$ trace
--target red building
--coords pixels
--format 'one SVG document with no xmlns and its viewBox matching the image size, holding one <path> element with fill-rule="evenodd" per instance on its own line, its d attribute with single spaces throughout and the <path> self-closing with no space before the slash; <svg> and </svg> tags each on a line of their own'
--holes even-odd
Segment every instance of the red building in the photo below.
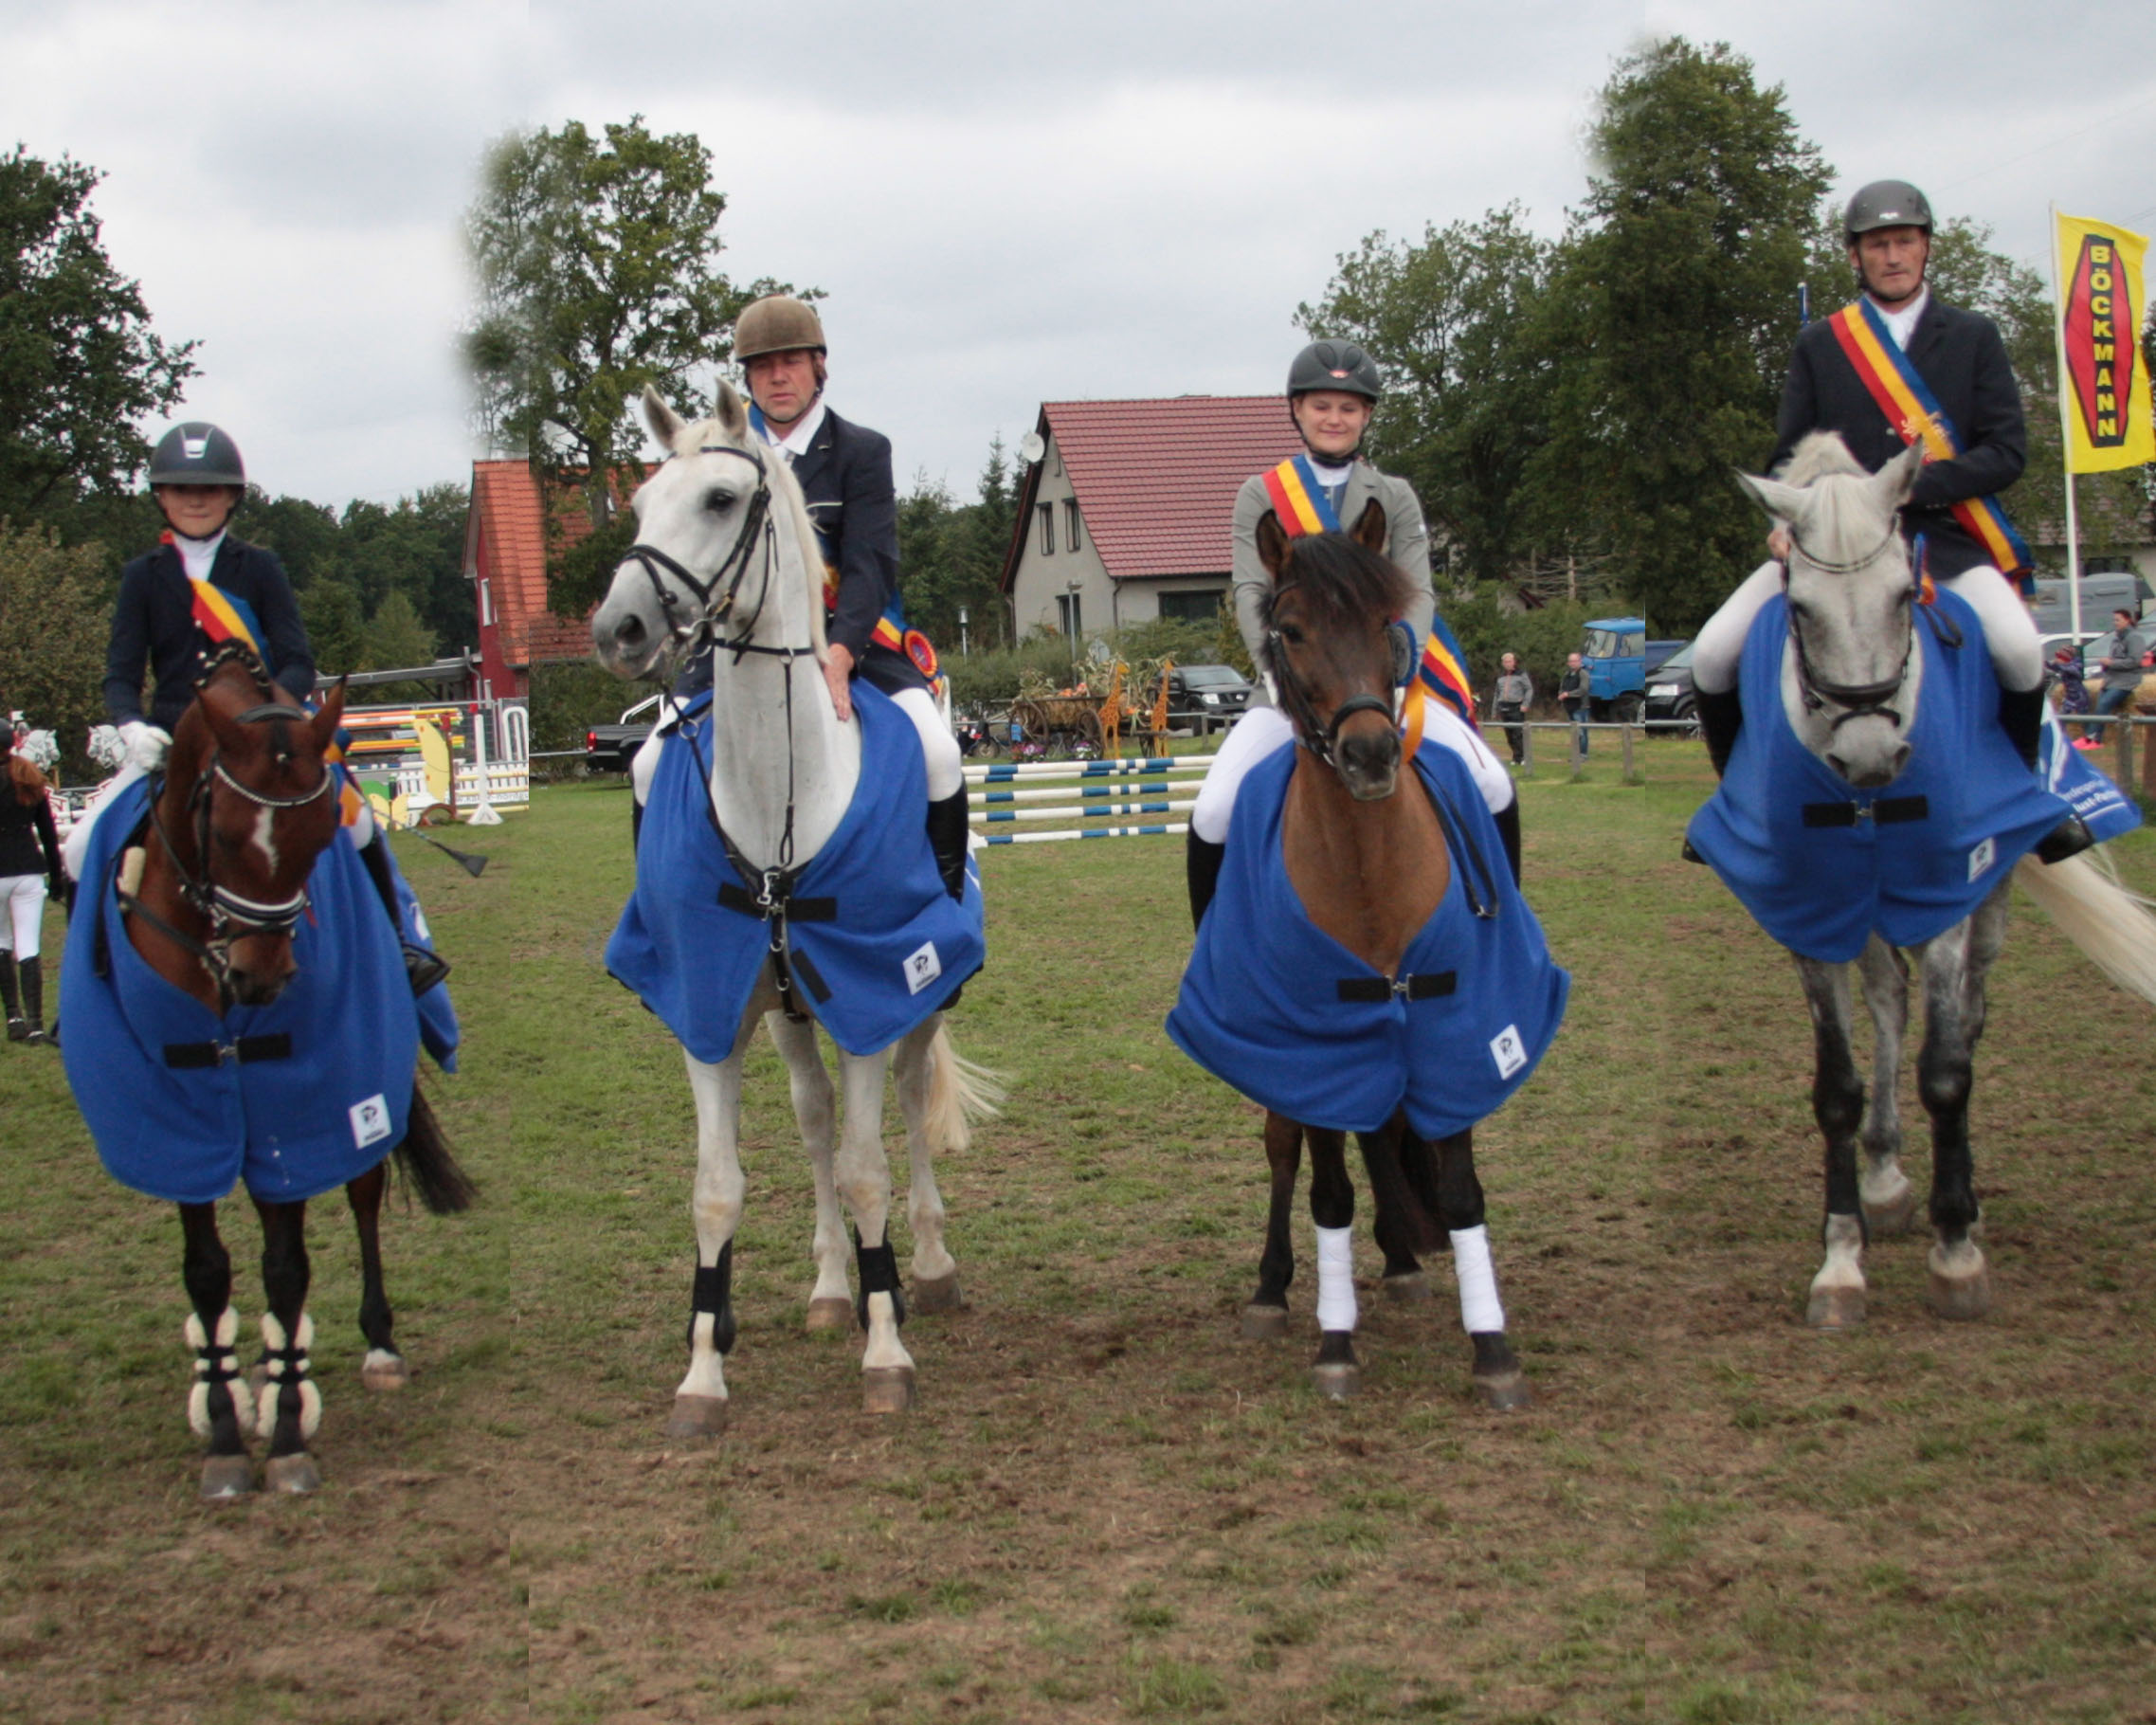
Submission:
<svg viewBox="0 0 2156 1725">
<path fill-rule="evenodd" d="M 481 699 L 521 700 L 529 698 L 532 669 L 539 663 L 589 661 L 592 648 L 587 623 L 557 618 L 547 607 L 545 522 L 540 492 L 527 463 L 520 460 L 488 460 L 474 463 L 464 557 L 465 574 L 475 588 Z M 581 508 L 566 511 L 562 524 L 570 544 L 589 536 L 589 524 Z"/>
</svg>

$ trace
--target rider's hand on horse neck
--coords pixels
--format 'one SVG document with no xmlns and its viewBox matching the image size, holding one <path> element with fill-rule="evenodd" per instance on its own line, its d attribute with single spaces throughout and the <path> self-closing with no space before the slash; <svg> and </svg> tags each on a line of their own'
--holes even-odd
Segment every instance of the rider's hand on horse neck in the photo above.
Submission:
<svg viewBox="0 0 2156 1725">
<path fill-rule="evenodd" d="M 854 658 L 850 650 L 834 643 L 828 648 L 822 668 L 840 720 L 843 722 L 851 719 L 850 680 L 854 667 Z"/>
</svg>

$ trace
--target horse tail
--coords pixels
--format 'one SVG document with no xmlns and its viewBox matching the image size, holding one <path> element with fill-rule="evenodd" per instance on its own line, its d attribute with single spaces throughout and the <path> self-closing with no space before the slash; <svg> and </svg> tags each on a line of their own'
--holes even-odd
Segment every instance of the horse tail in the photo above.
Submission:
<svg viewBox="0 0 2156 1725">
<path fill-rule="evenodd" d="M 393 1153 L 400 1171 L 417 1190 L 423 1206 L 433 1214 L 460 1213 L 469 1208 L 477 1197 L 477 1189 L 454 1157 L 439 1121 L 415 1078 L 406 1134 Z"/>
<path fill-rule="evenodd" d="M 951 1041 L 947 1025 L 939 1023 L 928 1051 L 930 1073 L 926 1130 L 932 1147 L 937 1151 L 963 1152 L 970 1145 L 972 1121 L 996 1117 L 1007 1094 L 1000 1074 L 969 1061 L 957 1053 Z"/>
<path fill-rule="evenodd" d="M 2099 848 L 2046 866 L 2024 855 L 2017 866 L 2016 879 L 2063 934 L 2118 987 L 2154 1004 L 2156 998 L 2156 903 L 2123 885 L 2111 860 Z"/>
<path fill-rule="evenodd" d="M 1438 1167 L 1433 1148 L 1399 1119 L 1377 1132 L 1356 1134 L 1370 1184 L 1374 1207 L 1380 1218 L 1396 1218 L 1418 1254 L 1448 1248 L 1449 1237 L 1438 1221 Z"/>
</svg>

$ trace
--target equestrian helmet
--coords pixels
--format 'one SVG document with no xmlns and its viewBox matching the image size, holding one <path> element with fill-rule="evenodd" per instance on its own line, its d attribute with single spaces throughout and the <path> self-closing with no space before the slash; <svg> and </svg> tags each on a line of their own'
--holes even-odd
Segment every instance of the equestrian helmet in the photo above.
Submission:
<svg viewBox="0 0 2156 1725">
<path fill-rule="evenodd" d="M 246 481 L 243 460 L 235 442 L 218 427 L 203 422 L 186 422 L 173 427 L 159 440 L 153 452 L 149 468 L 149 483 L 153 487 L 165 483 L 245 486 Z"/>
<path fill-rule="evenodd" d="M 755 300 L 741 312 L 734 328 L 733 357 L 740 363 L 769 354 L 804 350 L 826 353 L 825 337 L 818 316 L 809 303 L 791 296 L 772 295 Z"/>
<path fill-rule="evenodd" d="M 1286 393 L 1291 401 L 1304 393 L 1319 390 L 1332 390 L 1362 395 L 1374 404 L 1382 397 L 1383 384 L 1377 365 L 1358 345 L 1327 339 L 1311 343 L 1296 355 L 1290 368 Z"/>
<path fill-rule="evenodd" d="M 1844 224 L 1846 240 L 1853 244 L 1861 234 L 1889 227 L 1917 226 L 1928 234 L 1933 229 L 1933 215 L 1924 193 L 1909 182 L 1889 179 L 1871 183 L 1858 190 L 1848 205 Z"/>
</svg>

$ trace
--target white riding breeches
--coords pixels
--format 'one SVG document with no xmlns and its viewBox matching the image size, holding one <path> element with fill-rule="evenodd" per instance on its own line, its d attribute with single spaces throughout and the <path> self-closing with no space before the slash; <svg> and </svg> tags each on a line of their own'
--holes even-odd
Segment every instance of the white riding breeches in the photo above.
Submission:
<svg viewBox="0 0 2156 1725">
<path fill-rule="evenodd" d="M 1293 725 L 1276 706 L 1250 708 L 1235 722 L 1201 786 L 1190 817 L 1190 830 L 1198 839 L 1216 844 L 1224 843 L 1230 829 L 1234 804 L 1241 780 L 1259 761 L 1294 740 Z M 1493 814 L 1512 805 L 1518 792 L 1508 771 L 1472 728 L 1442 701 L 1431 697 L 1424 701 L 1424 736 L 1453 750 L 1466 764 Z"/>
<path fill-rule="evenodd" d="M 9 936 L 16 959 L 27 959 L 39 956 L 42 918 L 47 893 L 45 878 L 37 873 L 0 878 L 0 934 Z"/>
<path fill-rule="evenodd" d="M 1937 582 L 1971 606 L 1982 623 L 2000 685 L 2006 690 L 2025 691 L 2038 687 L 2042 680 L 2040 637 L 2029 611 L 2011 584 L 1995 567 L 1980 565 Z M 1783 565 L 1770 559 L 1748 577 L 1701 629 L 1694 645 L 1692 667 L 1695 687 L 1707 693 L 1725 693 L 1735 687 L 1745 641 L 1760 608 L 1783 588 Z"/>
<path fill-rule="evenodd" d="M 962 757 L 954 732 L 927 690 L 907 689 L 891 698 L 916 729 L 923 753 L 930 802 L 939 802 L 954 794 L 964 787 Z M 630 772 L 634 800 L 641 806 L 645 802 L 665 739 L 656 727 L 631 760 Z M 661 722 L 673 716 L 663 713 Z"/>
<path fill-rule="evenodd" d="M 131 763 L 123 766 L 114 778 L 103 786 L 74 823 L 63 844 L 63 863 L 70 879 L 80 881 L 92 830 L 97 819 L 117 795 L 146 775 L 144 768 Z"/>
</svg>

